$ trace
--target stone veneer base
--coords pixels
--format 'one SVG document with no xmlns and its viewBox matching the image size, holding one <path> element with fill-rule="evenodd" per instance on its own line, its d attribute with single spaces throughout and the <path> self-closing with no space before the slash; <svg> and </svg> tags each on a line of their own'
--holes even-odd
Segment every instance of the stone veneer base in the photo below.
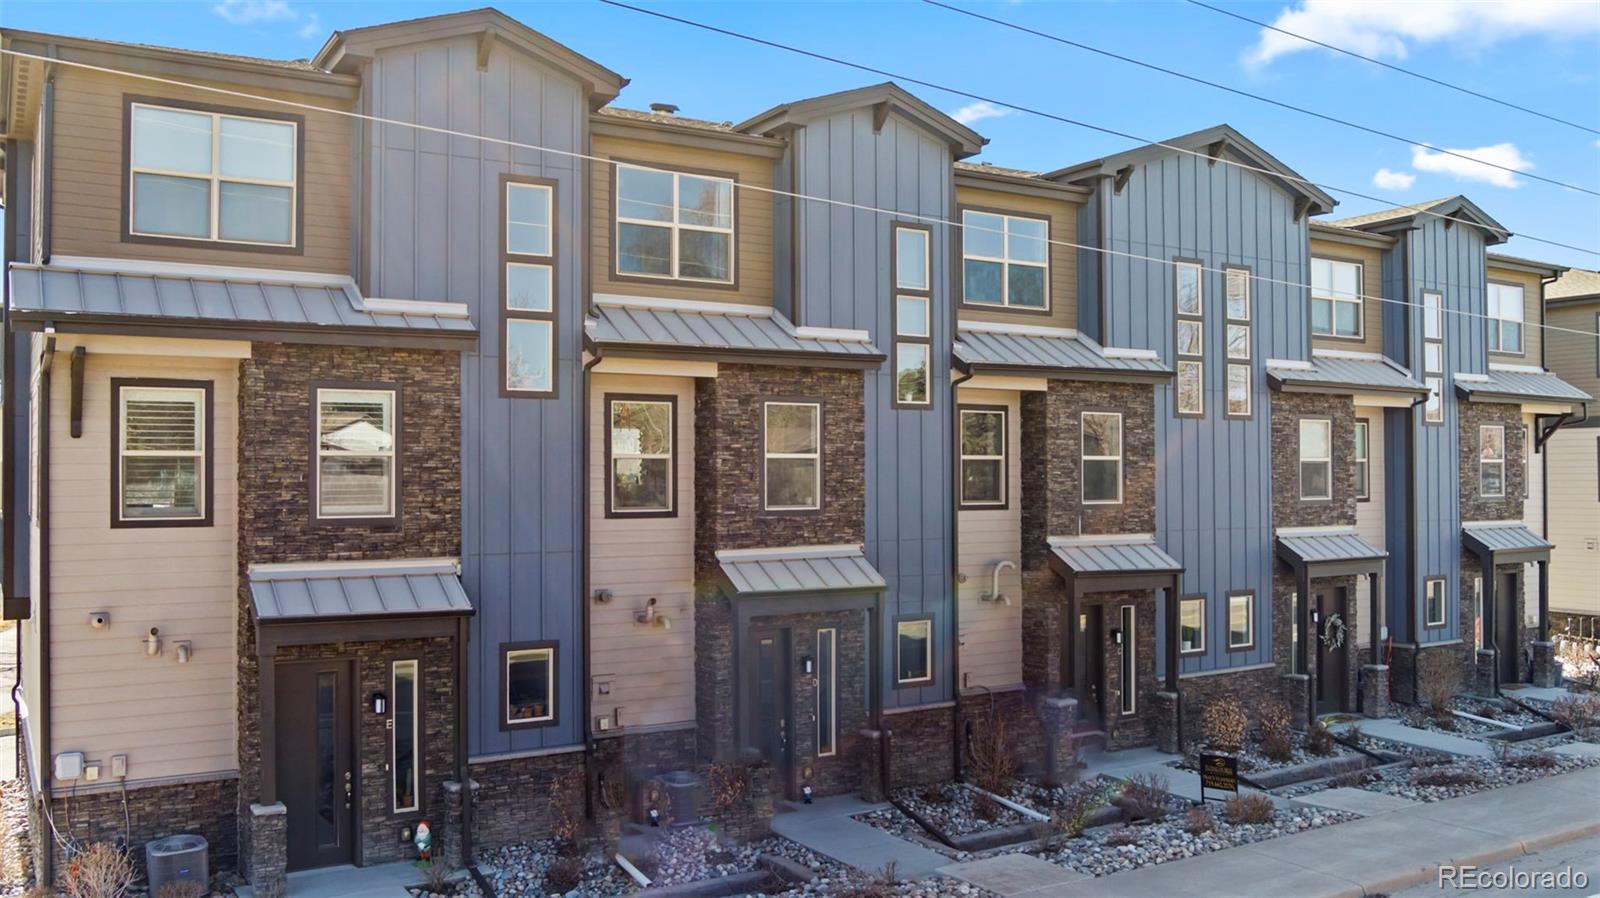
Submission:
<svg viewBox="0 0 1600 898">
<path fill-rule="evenodd" d="M 238 870 L 238 822 L 236 811 L 238 780 L 230 776 L 179 783 L 128 788 L 125 817 L 122 792 L 109 790 L 65 796 L 58 795 L 50 799 L 51 814 L 62 837 L 82 843 L 121 841 L 126 835 L 136 869 L 144 875 L 144 844 L 149 841 L 183 833 L 203 836 L 209 845 L 209 866 L 213 877 Z M 52 847 L 54 876 L 61 883 L 67 860 L 59 844 L 44 830 L 35 833 Z"/>
</svg>

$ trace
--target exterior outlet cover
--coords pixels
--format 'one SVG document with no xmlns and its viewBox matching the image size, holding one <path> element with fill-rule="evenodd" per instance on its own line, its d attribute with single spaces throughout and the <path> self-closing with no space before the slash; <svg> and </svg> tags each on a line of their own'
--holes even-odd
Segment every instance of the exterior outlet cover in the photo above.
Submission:
<svg viewBox="0 0 1600 898">
<path fill-rule="evenodd" d="M 595 718 L 596 731 L 601 732 L 610 731 L 612 722 L 610 717 L 606 716 L 599 716 Z"/>
<path fill-rule="evenodd" d="M 91 764 L 84 767 L 84 778 L 86 782 L 97 782 L 100 778 L 101 766 L 98 764 Z"/>
<path fill-rule="evenodd" d="M 127 755 L 123 754 L 113 755 L 110 760 L 111 770 L 111 776 L 114 778 L 126 778 L 128 762 Z"/>
<path fill-rule="evenodd" d="M 56 755 L 52 777 L 57 780 L 76 780 L 82 776 L 85 758 L 82 752 L 67 752 Z"/>
</svg>

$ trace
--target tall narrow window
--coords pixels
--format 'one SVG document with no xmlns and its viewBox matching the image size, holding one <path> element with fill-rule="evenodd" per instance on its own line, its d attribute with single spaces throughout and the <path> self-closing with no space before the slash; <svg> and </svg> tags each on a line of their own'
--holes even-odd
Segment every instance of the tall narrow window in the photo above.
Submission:
<svg viewBox="0 0 1600 898">
<path fill-rule="evenodd" d="M 1503 425 L 1481 425 L 1478 431 L 1480 497 L 1485 498 L 1502 498 L 1506 496 L 1505 480 L 1506 454 L 1505 429 Z"/>
<path fill-rule="evenodd" d="M 1006 409 L 985 408 L 964 408 L 960 410 L 961 430 L 961 505 L 965 507 L 997 507 L 1006 505 Z"/>
<path fill-rule="evenodd" d="M 1120 413 L 1084 412 L 1081 417 L 1082 438 L 1081 449 L 1081 495 L 1084 504 L 1119 504 L 1122 500 L 1122 417 Z"/>
<path fill-rule="evenodd" d="M 1478 576 L 1473 579 L 1473 614 L 1474 636 L 1474 648 L 1480 650 L 1484 648 L 1483 619 L 1483 602 L 1482 577 Z"/>
<path fill-rule="evenodd" d="M 1370 427 L 1368 419 L 1357 419 L 1354 424 L 1355 474 L 1355 492 L 1358 501 L 1370 500 L 1370 450 L 1369 445 Z"/>
<path fill-rule="evenodd" d="M 813 402 L 766 402 L 763 407 L 764 423 L 764 508 L 769 511 L 811 511 L 821 508 L 821 405 Z"/>
<path fill-rule="evenodd" d="M 837 715 L 837 629 L 827 628 L 817 630 L 817 756 L 831 756 L 836 753 Z"/>
<path fill-rule="evenodd" d="M 1204 596 L 1192 596 L 1181 599 L 1179 607 L 1180 653 L 1187 654 L 1199 654 L 1205 651 L 1206 630 L 1205 621 L 1205 610 L 1206 601 Z"/>
<path fill-rule="evenodd" d="M 396 813 L 419 811 L 420 779 L 419 726 L 419 668 L 417 660 L 396 661 L 392 666 L 391 691 L 392 696 L 391 765 L 393 780 L 393 809 Z"/>
<path fill-rule="evenodd" d="M 556 722 L 556 648 L 553 642 L 502 644 L 501 699 L 503 712 L 502 729 L 550 725 Z"/>
<path fill-rule="evenodd" d="M 901 686 L 927 685 L 933 681 L 932 642 L 932 619 L 922 618 L 910 620 L 902 620 L 896 623 L 896 685 Z"/>
<path fill-rule="evenodd" d="M 208 419 L 211 390 L 210 383 L 170 381 L 134 381 L 114 380 L 117 452 L 113 475 L 114 511 L 112 526 L 145 526 L 207 523 L 211 515 L 208 475 L 211 427 Z"/>
<path fill-rule="evenodd" d="M 931 403 L 932 311 L 930 233 L 927 228 L 897 224 L 892 227 L 894 258 L 892 280 L 894 342 L 894 401 L 897 406 L 929 407 Z"/>
<path fill-rule="evenodd" d="M 615 166 L 616 270 L 619 275 L 731 284 L 734 280 L 734 179 L 665 171 L 620 164 Z"/>
<path fill-rule="evenodd" d="M 1122 714 L 1126 715 L 1135 713 L 1137 705 L 1137 632 L 1136 605 L 1123 605 L 1120 609 L 1120 623 L 1122 632 L 1121 685 L 1120 708 Z"/>
<path fill-rule="evenodd" d="M 1424 418 L 1425 423 L 1442 423 L 1444 419 L 1444 314 L 1442 294 L 1435 292 L 1423 292 L 1423 326 L 1424 382 L 1428 389 Z"/>
<path fill-rule="evenodd" d="M 1429 627 L 1442 627 L 1446 624 L 1445 597 L 1446 580 L 1441 577 L 1425 579 L 1424 590 L 1424 601 L 1425 625 Z"/>
<path fill-rule="evenodd" d="M 1202 266 L 1196 262 L 1175 262 L 1176 332 L 1176 413 L 1180 416 L 1204 416 L 1204 365 L 1205 345 L 1202 276 Z"/>
<path fill-rule="evenodd" d="M 1511 354 L 1523 354 L 1523 334 L 1525 307 L 1523 287 L 1519 285 L 1491 282 L 1487 286 L 1487 327 L 1489 351 Z"/>
<path fill-rule="evenodd" d="M 1332 423 L 1330 419 L 1305 418 L 1299 421 L 1300 496 L 1301 500 L 1326 500 L 1332 498 Z"/>
<path fill-rule="evenodd" d="M 608 498 L 608 511 L 614 516 L 672 515 L 675 511 L 675 477 L 674 464 L 676 400 L 672 397 L 628 396 L 608 396 L 609 424 L 607 443 L 611 474 Z"/>
<path fill-rule="evenodd" d="M 993 306 L 1040 311 L 1049 309 L 1048 271 L 1049 227 L 1047 220 L 966 209 L 962 214 L 963 266 L 963 303 L 970 305 Z"/>
<path fill-rule="evenodd" d="M 1239 268 L 1227 268 L 1225 274 L 1226 297 L 1227 417 L 1248 418 L 1252 412 L 1252 374 L 1251 279 L 1249 270 Z"/>
<path fill-rule="evenodd" d="M 1291 610 L 1289 615 L 1291 624 L 1290 644 L 1289 648 L 1290 656 L 1290 671 L 1297 674 L 1307 673 L 1303 665 L 1304 655 L 1301 643 L 1301 617 L 1303 612 L 1300 607 L 1298 593 L 1290 593 L 1288 606 Z"/>
<path fill-rule="evenodd" d="M 554 183 L 542 180 L 502 175 L 503 194 L 502 225 L 503 366 L 505 394 L 517 396 L 552 396 L 555 392 L 555 338 Z"/>
<path fill-rule="evenodd" d="M 396 517 L 397 493 L 395 480 L 398 432 L 395 390 L 331 389 L 316 390 L 318 448 L 314 483 L 316 515 L 321 519 L 388 519 Z"/>
<path fill-rule="evenodd" d="M 1254 594 L 1250 592 L 1228 593 L 1228 647 L 1230 651 L 1252 648 L 1255 642 L 1254 617 Z"/>
<path fill-rule="evenodd" d="M 1355 339 L 1363 337 L 1363 300 L 1361 291 L 1362 267 L 1360 263 L 1339 260 L 1312 258 L 1312 301 L 1312 333 L 1316 335 Z"/>
</svg>

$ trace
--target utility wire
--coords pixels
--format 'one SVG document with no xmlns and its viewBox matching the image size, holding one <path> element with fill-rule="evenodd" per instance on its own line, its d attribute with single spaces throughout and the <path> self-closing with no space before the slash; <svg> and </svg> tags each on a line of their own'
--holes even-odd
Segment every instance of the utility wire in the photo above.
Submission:
<svg viewBox="0 0 1600 898">
<path fill-rule="evenodd" d="M 1323 183 L 1222 157 L 1102 126 L 1032 107 L 1026 106 L 939 83 L 704 23 L 614 0 L 596 0 L 603 4 L 696 28 L 896 80 L 1134 141 L 1141 145 L 1157 146 L 1176 152 L 1262 174 L 1278 179 L 1341 193 L 1451 222 L 1478 225 L 1472 220 L 1438 213 L 1426 208 Z M 1515 234 L 1527 240 L 1600 257 L 1600 251 L 1531 235 L 1519 231 Z"/>
<path fill-rule="evenodd" d="M 424 132 L 473 140 L 617 167 L 626 167 L 671 174 L 674 170 L 612 159 L 607 157 L 380 116 L 328 107 L 277 97 L 267 96 L 211 85 L 51 57 L 0 47 L 0 54 L 186 88 L 383 125 L 409 128 Z M 734 181 L 733 188 L 847 209 L 965 230 L 1001 235 L 1002 230 L 972 225 L 928 214 L 899 210 Z M 1043 242 L 1052 245 L 1167 266 L 1180 264 L 1176 260 L 1049 238 Z M 1297 289 L 1314 289 L 1307 283 L 1252 273 L 1248 276 L 1256 282 L 1282 285 Z M 1420 308 L 1422 303 L 1357 293 L 1346 297 Z M 1586 337 L 1600 337 L 1600 333 L 1543 324 L 1525 323 L 1524 326 L 1574 333 Z M 1226 276 L 1230 269 L 1183 262 L 1188 266 L 1207 272 Z M 1497 320 L 1486 314 L 1446 308 L 1446 313 L 1488 320 Z"/>
<path fill-rule="evenodd" d="M 1421 146 L 1439 153 L 1557 186 L 1600 197 L 1600 191 L 1552 178 L 1531 174 L 1521 169 L 1480 159 L 1463 152 L 1435 147 L 1424 142 L 1244 90 L 1107 50 L 1030 27 L 936 0 L 922 0 L 925 4 L 1120 61 L 1316 118 L 1411 146 Z"/>
<path fill-rule="evenodd" d="M 1600 129 L 1542 112 L 1431 76 L 1371 57 L 1255 19 L 1233 11 L 1198 0 L 1186 0 L 1193 5 L 1342 54 L 1375 65 L 1492 103 L 1577 129 L 1595 135 L 1600 135 Z"/>
</svg>

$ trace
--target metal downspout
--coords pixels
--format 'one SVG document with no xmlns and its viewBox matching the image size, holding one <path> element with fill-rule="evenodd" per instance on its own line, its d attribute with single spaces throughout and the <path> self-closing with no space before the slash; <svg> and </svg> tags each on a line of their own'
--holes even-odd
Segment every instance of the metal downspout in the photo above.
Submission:
<svg viewBox="0 0 1600 898">
<path fill-rule="evenodd" d="M 952 731 L 953 779 L 961 782 L 963 771 L 961 697 L 963 686 L 960 659 L 959 536 L 960 442 L 960 405 L 958 397 L 960 385 L 970 380 L 974 375 L 969 372 L 952 379 L 950 420 L 952 454 L 951 459 L 953 491 L 950 530 L 950 540 L 952 564 L 951 582 L 951 638 L 952 686 L 955 707 Z"/>
<path fill-rule="evenodd" d="M 585 782 L 584 794 L 586 819 L 593 820 L 595 816 L 595 792 L 596 786 L 594 758 L 596 749 L 592 716 L 592 666 L 590 545 L 591 541 L 591 501 L 587 481 L 591 458 L 591 401 L 592 369 L 602 360 L 602 349 L 591 344 L 592 357 L 582 366 L 581 415 L 581 454 L 585 485 L 581 492 L 582 535 L 581 620 L 583 635 L 582 669 L 581 678 L 583 693 L 581 704 L 583 717 Z"/>
</svg>

